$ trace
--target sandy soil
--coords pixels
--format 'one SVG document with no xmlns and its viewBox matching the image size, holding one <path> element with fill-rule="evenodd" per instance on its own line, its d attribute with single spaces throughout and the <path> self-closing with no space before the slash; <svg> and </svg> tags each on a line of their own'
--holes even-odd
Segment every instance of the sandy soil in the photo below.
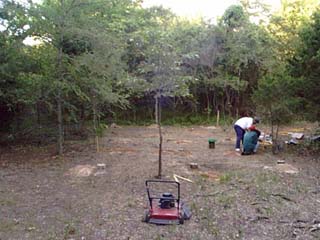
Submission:
<svg viewBox="0 0 320 240">
<path fill-rule="evenodd" d="M 283 153 L 279 155 L 272 155 L 269 148 L 261 148 L 258 154 L 250 156 L 241 156 L 234 151 L 234 134 L 232 129 L 226 129 L 202 126 L 190 127 L 163 127 L 163 179 L 173 180 L 174 173 L 192 181 L 181 180 L 182 200 L 188 204 L 193 214 L 192 218 L 183 225 L 161 226 L 147 224 L 141 221 L 148 206 L 144 180 L 155 178 L 158 170 L 158 129 L 154 126 L 147 127 L 119 127 L 110 129 L 101 140 L 100 153 L 95 153 L 93 144 L 86 142 L 67 142 L 66 153 L 63 157 L 57 157 L 53 154 L 54 145 L 41 148 L 29 147 L 17 147 L 1 149 L 0 162 L 0 240 L 73 239 L 89 240 L 116 239 L 137 239 L 193 239 L 255 239 L 259 240 L 270 239 L 320 239 L 320 163 L 319 156 L 307 157 Z M 214 138 L 218 140 L 214 149 L 208 149 L 208 138 Z M 194 170 L 190 168 L 190 163 L 198 163 L 199 169 Z M 278 164 L 277 160 L 284 160 L 285 164 Z"/>
</svg>

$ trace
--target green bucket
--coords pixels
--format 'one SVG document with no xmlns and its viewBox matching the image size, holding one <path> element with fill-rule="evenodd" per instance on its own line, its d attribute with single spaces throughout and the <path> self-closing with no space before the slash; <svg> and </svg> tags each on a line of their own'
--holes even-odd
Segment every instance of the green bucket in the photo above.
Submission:
<svg viewBox="0 0 320 240">
<path fill-rule="evenodd" d="M 208 140 L 210 150 L 211 149 L 215 148 L 215 145 L 216 139 L 210 138 Z"/>
</svg>

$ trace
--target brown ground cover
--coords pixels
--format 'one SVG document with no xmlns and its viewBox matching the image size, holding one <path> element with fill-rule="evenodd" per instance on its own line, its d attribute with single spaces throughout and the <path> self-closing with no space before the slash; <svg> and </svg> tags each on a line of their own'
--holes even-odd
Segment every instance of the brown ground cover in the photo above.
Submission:
<svg viewBox="0 0 320 240">
<path fill-rule="evenodd" d="M 88 142 L 68 142 L 64 157 L 58 157 L 53 154 L 54 146 L 40 147 L 22 147 L 2 148 L 0 159 L 0 240 L 73 239 L 89 240 L 116 239 L 188 239 L 192 240 L 221 239 L 320 239 L 320 165 L 319 156 L 296 156 L 285 152 L 278 155 L 272 155 L 270 149 L 261 148 L 258 154 L 249 156 L 242 156 L 234 152 L 234 134 L 232 128 L 226 129 L 201 126 L 189 127 L 163 127 L 163 178 L 173 180 L 174 174 L 190 179 L 192 182 L 181 180 L 182 198 L 190 207 L 193 214 L 192 218 L 183 225 L 171 226 L 159 226 L 143 223 L 141 220 L 148 206 L 144 182 L 157 174 L 158 148 L 159 141 L 157 128 L 152 127 L 120 127 L 109 129 L 101 140 L 100 152 L 95 154 L 93 145 Z M 208 138 L 218 139 L 215 149 L 208 149 Z M 198 163 L 199 169 L 190 169 L 190 163 Z M 278 165 L 277 160 L 284 160 L 285 164 Z"/>
</svg>

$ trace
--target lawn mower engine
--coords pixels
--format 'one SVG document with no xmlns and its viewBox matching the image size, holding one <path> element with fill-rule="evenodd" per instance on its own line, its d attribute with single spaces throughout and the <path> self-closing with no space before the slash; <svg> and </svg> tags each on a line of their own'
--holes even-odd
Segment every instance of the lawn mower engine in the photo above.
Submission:
<svg viewBox="0 0 320 240">
<path fill-rule="evenodd" d="M 161 209 L 170 209 L 175 207 L 175 203 L 174 196 L 170 193 L 164 193 L 163 192 L 162 197 L 159 201 L 159 205 Z"/>
<path fill-rule="evenodd" d="M 156 180 L 147 180 L 146 183 L 147 190 L 149 203 L 150 205 L 149 209 L 145 215 L 144 220 L 145 222 L 150 223 L 162 225 L 173 224 L 183 224 L 185 219 L 186 220 L 190 219 L 191 213 L 188 207 L 180 201 L 180 183 L 174 181 Z M 150 186 L 150 185 L 154 184 L 161 184 L 159 185 L 169 184 L 173 185 L 177 189 L 177 193 L 178 194 L 174 195 L 168 192 L 164 193 L 159 196 L 152 194 L 152 190 Z"/>
</svg>

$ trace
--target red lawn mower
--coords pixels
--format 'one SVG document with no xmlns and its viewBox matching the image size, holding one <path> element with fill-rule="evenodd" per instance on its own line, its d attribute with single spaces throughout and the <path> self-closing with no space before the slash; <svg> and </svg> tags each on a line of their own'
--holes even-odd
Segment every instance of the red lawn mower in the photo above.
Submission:
<svg viewBox="0 0 320 240">
<path fill-rule="evenodd" d="M 183 224 L 185 220 L 191 219 L 191 213 L 189 209 L 185 204 L 181 202 L 180 197 L 180 183 L 175 181 L 159 180 L 147 180 L 145 184 L 146 184 L 147 193 L 150 206 L 148 212 L 145 214 L 144 221 L 148 223 L 156 224 L 160 225 L 177 224 Z M 176 195 L 173 195 L 172 192 L 163 192 L 155 191 L 154 189 L 159 190 L 159 186 L 161 190 L 162 189 L 169 189 L 175 191 Z"/>
</svg>

